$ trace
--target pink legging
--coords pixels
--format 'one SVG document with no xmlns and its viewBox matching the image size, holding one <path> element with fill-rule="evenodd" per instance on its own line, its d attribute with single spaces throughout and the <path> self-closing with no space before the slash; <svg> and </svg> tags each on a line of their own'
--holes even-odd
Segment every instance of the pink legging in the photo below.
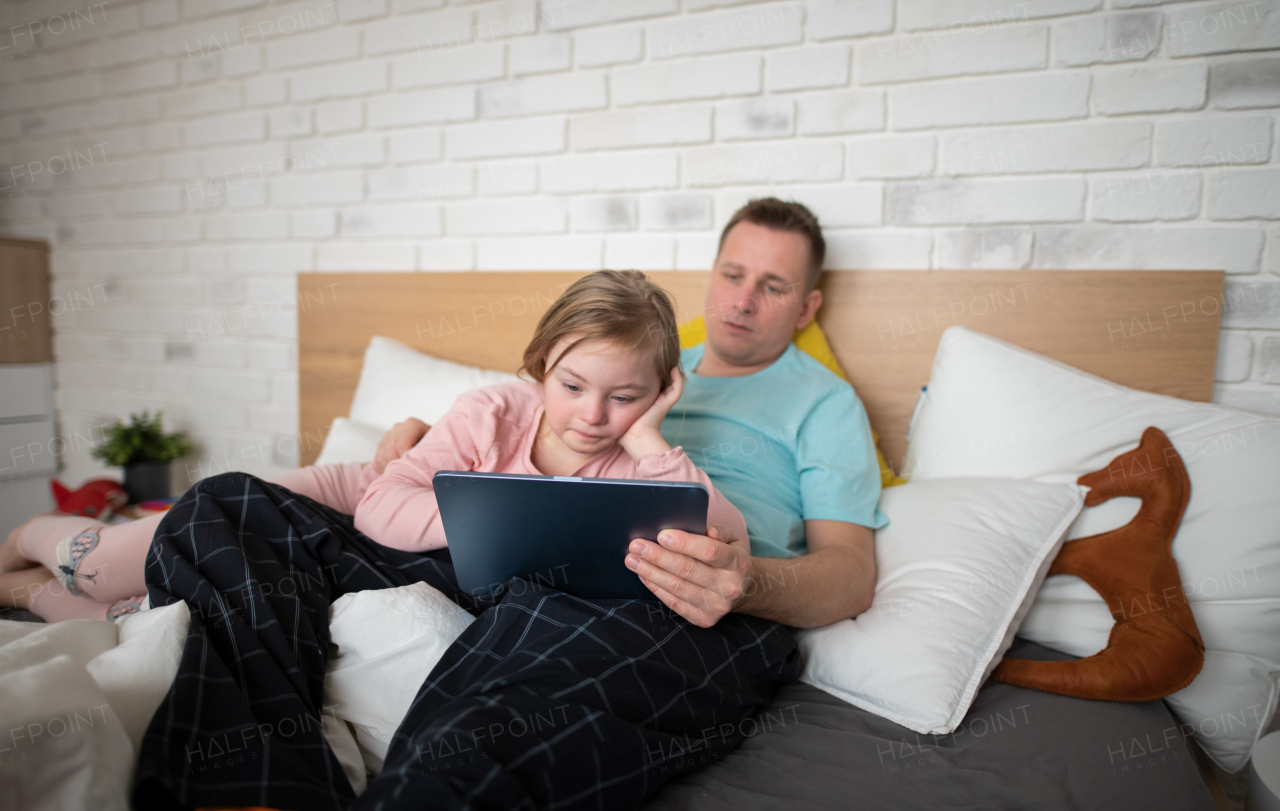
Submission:
<svg viewBox="0 0 1280 811">
<path fill-rule="evenodd" d="M 146 594 L 144 575 L 145 560 L 157 526 L 164 516 L 160 513 L 127 523 L 108 525 L 90 518 L 54 516 L 39 517 L 26 525 L 17 539 L 19 553 L 58 574 L 64 565 L 57 548 L 66 539 L 72 539 L 72 549 L 93 547 L 73 563 L 74 575 L 69 577 L 70 587 L 59 577 L 32 590 L 29 610 L 49 622 L 73 619 L 113 619 L 138 610 Z M 375 476 L 360 463 L 299 468 L 267 479 L 341 511 L 352 515 L 366 488 Z"/>
</svg>

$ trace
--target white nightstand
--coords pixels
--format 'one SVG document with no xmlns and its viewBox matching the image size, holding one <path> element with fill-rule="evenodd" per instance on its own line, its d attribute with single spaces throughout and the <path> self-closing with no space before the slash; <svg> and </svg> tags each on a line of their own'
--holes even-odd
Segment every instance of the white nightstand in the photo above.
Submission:
<svg viewBox="0 0 1280 811">
<path fill-rule="evenodd" d="M 1246 811 L 1280 811 L 1280 731 L 1270 733 L 1258 741 L 1253 748 L 1250 770 L 1248 797 L 1246 803 Z"/>
<path fill-rule="evenodd" d="M 43 242 L 0 237 L 0 542 L 18 525 L 36 513 L 52 511 L 54 504 L 48 481 L 56 470 L 61 449 L 54 438 L 53 362 L 50 314 L 62 300 L 51 296 L 48 274 L 48 245 Z"/>
<path fill-rule="evenodd" d="M 53 511 L 54 506 L 49 483 L 56 470 L 59 449 L 55 440 L 52 384 L 54 366 L 50 363 L 0 364 L 0 541 L 25 520 L 38 513 Z"/>
</svg>

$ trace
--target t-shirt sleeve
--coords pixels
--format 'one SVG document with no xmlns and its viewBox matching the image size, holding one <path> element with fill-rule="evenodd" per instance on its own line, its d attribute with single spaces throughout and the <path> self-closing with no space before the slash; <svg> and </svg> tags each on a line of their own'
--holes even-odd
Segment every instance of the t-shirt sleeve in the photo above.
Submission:
<svg viewBox="0 0 1280 811">
<path fill-rule="evenodd" d="M 888 524 L 888 519 L 878 507 L 881 485 L 879 468 L 869 422 L 864 407 L 850 386 L 841 385 L 820 400 L 802 422 L 798 431 L 797 458 L 803 519 L 844 521 L 878 529 Z"/>
<path fill-rule="evenodd" d="M 356 509 L 355 524 L 357 529 L 382 545 L 407 551 L 421 552 L 447 546 L 432 479 L 439 470 L 476 470 L 483 459 L 472 428 L 485 423 L 480 413 L 485 406 L 477 400 L 464 394 L 412 449 L 400 458 L 389 463 L 382 474 L 370 483 Z"/>
</svg>

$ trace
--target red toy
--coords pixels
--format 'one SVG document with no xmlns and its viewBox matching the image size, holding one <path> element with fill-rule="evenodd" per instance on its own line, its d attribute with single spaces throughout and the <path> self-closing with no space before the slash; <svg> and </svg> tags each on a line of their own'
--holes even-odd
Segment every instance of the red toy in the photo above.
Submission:
<svg viewBox="0 0 1280 811">
<path fill-rule="evenodd" d="M 94 518 L 104 522 L 117 510 L 127 504 L 128 500 L 126 492 L 118 482 L 108 479 L 98 479 L 87 482 L 77 490 L 73 491 L 54 478 L 51 482 L 51 487 L 59 512 L 69 514 Z"/>
</svg>

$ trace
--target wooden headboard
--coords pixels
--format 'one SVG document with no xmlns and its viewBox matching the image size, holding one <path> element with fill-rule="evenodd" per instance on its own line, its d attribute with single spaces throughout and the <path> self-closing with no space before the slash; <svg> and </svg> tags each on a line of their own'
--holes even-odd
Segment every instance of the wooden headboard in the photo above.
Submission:
<svg viewBox="0 0 1280 811">
<path fill-rule="evenodd" d="M 956 323 L 986 333 L 1124 385 L 1193 400 L 1208 401 L 1212 395 L 1224 277 L 1222 271 L 826 271 L 822 285 L 825 301 L 817 317 L 867 410 L 888 459 L 897 470 L 906 447 L 906 429 L 921 386 L 927 382 L 941 331 Z M 302 464 L 314 461 L 333 418 L 349 412 L 369 338 L 380 334 L 432 355 L 483 367 L 515 371 L 540 315 L 582 272 L 436 272 L 428 273 L 304 273 L 298 275 L 300 450 Z M 675 295 L 682 322 L 702 312 L 709 273 L 670 271 L 646 274 Z"/>
</svg>

